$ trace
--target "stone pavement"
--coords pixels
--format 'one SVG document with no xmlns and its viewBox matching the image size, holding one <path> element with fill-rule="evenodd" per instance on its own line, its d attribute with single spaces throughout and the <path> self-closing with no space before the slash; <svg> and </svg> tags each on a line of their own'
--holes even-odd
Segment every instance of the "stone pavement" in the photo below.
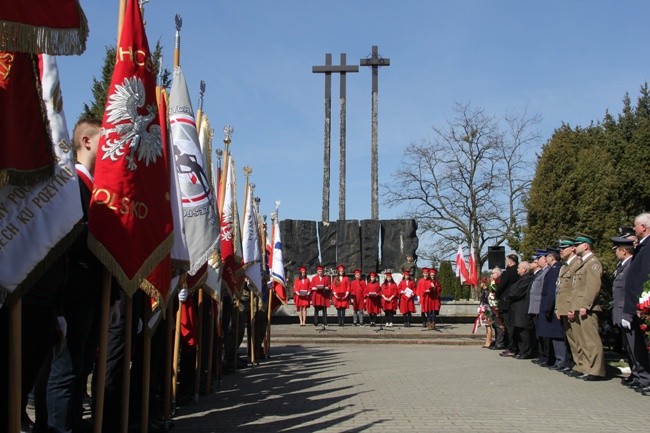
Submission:
<svg viewBox="0 0 650 433">
<path fill-rule="evenodd" d="M 272 344 L 304 344 L 308 343 L 321 344 L 360 344 L 377 343 L 380 339 L 382 344 L 424 344 L 479 345 L 485 342 L 485 328 L 479 328 L 475 334 L 471 334 L 473 323 L 439 323 L 434 331 L 422 327 L 421 323 L 413 323 L 411 327 L 406 327 L 400 323 L 395 323 L 393 327 L 383 327 L 379 326 L 371 327 L 367 325 L 355 327 L 350 323 L 346 323 L 344 327 L 330 324 L 325 330 L 322 326 L 314 327 L 310 320 L 307 326 L 301 327 L 298 323 L 292 324 L 273 324 L 272 329 Z"/>
<path fill-rule="evenodd" d="M 481 349 L 477 346 L 405 345 L 380 344 L 379 340 L 375 344 L 353 345 L 321 345 L 317 344 L 277 345 L 272 347 L 272 357 L 258 365 L 224 377 L 217 393 L 201 398 L 198 405 L 178 408 L 172 433 L 231 432 L 485 432 L 523 431 L 530 432 L 647 432 L 647 417 L 650 399 L 620 385 L 617 371 L 610 371 L 610 380 L 595 382 L 584 382 L 535 365 L 529 361 L 498 357 L 497 351 Z"/>
</svg>

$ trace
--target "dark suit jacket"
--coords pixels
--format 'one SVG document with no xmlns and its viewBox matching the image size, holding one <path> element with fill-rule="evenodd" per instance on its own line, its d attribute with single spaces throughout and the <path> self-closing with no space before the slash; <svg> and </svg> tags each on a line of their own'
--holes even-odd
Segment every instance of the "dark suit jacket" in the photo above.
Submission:
<svg viewBox="0 0 650 433">
<path fill-rule="evenodd" d="M 508 294 L 508 290 L 519 278 L 517 271 L 517 266 L 512 266 L 505 269 L 501 275 L 499 281 L 496 286 L 495 296 L 498 301 L 498 308 L 503 311 L 508 311 L 511 302 L 507 299 Z"/>
<path fill-rule="evenodd" d="M 510 313 L 512 314 L 514 326 L 525 328 L 532 328 L 532 319 L 528 312 L 529 297 L 530 287 L 534 279 L 534 275 L 532 273 L 528 273 L 513 283 L 508 291 L 507 298 L 510 302 Z"/>
<path fill-rule="evenodd" d="M 561 262 L 556 262 L 548 271 L 544 280 L 541 297 L 539 315 L 536 332 L 538 337 L 559 338 L 563 338 L 563 329 L 560 321 L 555 314 L 555 309 L 556 291 L 559 273 L 562 266 Z"/>
<path fill-rule="evenodd" d="M 612 320 L 614 325 L 620 326 L 622 317 L 626 294 L 625 291 L 625 282 L 628 268 L 631 262 L 631 259 L 626 261 L 624 265 L 619 265 L 617 267 L 612 286 L 613 297 L 612 306 Z"/>
<path fill-rule="evenodd" d="M 628 268 L 625 283 L 625 297 L 622 318 L 631 322 L 633 317 L 636 313 L 638 302 L 643 290 L 644 283 L 649 279 L 650 269 L 650 248 L 647 243 L 650 243 L 650 236 L 648 236 L 637 247 L 634 252 L 632 259 Z"/>
</svg>

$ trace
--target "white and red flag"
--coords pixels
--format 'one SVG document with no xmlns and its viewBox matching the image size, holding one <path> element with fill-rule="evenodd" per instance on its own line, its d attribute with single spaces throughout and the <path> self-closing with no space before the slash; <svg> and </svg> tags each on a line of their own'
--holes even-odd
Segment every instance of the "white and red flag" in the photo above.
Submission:
<svg viewBox="0 0 650 433">
<path fill-rule="evenodd" d="M 249 184 L 246 193 L 246 205 L 242 230 L 243 261 L 245 269 L 245 273 L 249 280 L 253 290 L 261 293 L 262 287 L 262 255 L 257 212 L 253 200 L 253 189 Z"/>
<path fill-rule="evenodd" d="M 276 207 L 275 218 L 273 218 L 272 237 L 272 255 L 270 273 L 270 277 L 272 284 L 274 295 L 285 305 L 287 300 L 286 291 L 286 284 L 282 245 L 279 220 L 279 214 Z"/>
<path fill-rule="evenodd" d="M 8 294 L 19 296 L 27 290 L 48 268 L 57 257 L 65 251 L 80 231 L 83 214 L 79 192 L 79 186 L 73 163 L 73 148 L 69 138 L 64 112 L 57 65 L 54 56 L 42 55 L 38 57 L 37 69 L 39 73 L 42 95 L 42 102 L 49 125 L 50 134 L 48 138 L 50 145 L 49 151 L 56 155 L 57 162 L 52 177 L 28 187 L 7 185 L 0 188 L 0 263 L 0 305 L 5 299 Z"/>
<path fill-rule="evenodd" d="M 468 270 L 465 262 L 464 253 L 461 245 L 459 243 L 458 251 L 456 257 L 455 263 L 456 267 L 456 277 L 460 278 L 461 284 L 464 284 L 469 278 Z"/>
<path fill-rule="evenodd" d="M 109 89 L 96 161 L 94 187 L 89 210 L 89 247 L 129 295 L 133 294 L 143 281 L 167 254 L 170 250 L 172 241 L 172 223 L 168 177 L 161 139 L 161 131 L 156 104 L 154 70 L 138 2 L 129 1 L 126 8 L 114 72 Z"/>
<path fill-rule="evenodd" d="M 478 272 L 476 267 L 474 246 L 473 245 L 470 247 L 469 264 L 469 269 L 468 273 L 469 277 L 467 283 L 473 286 L 478 284 Z"/>
<path fill-rule="evenodd" d="M 215 195 L 213 191 L 210 169 L 206 170 L 200 145 L 192 107 L 184 75 L 180 67 L 175 67 L 169 101 L 169 113 L 175 174 L 178 180 L 182 211 L 182 232 L 184 236 L 189 258 L 187 269 L 190 274 L 196 274 L 218 248 L 219 240 L 219 226 L 216 214 Z"/>
<path fill-rule="evenodd" d="M 222 280 L 230 294 L 235 298 L 239 298 L 242 289 L 244 278 L 244 270 L 241 260 L 236 254 L 236 249 L 237 218 L 236 203 L 234 181 L 234 163 L 229 155 L 224 165 L 224 174 L 223 203 L 221 211 L 221 251 L 223 268 L 222 273 Z"/>
</svg>

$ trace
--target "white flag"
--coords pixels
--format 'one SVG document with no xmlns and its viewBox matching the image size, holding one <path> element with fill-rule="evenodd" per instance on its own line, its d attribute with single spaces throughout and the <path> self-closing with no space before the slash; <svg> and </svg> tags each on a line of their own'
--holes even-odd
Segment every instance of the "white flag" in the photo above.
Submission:
<svg viewBox="0 0 650 433">
<path fill-rule="evenodd" d="M 194 274 L 205 264 L 208 258 L 216 249 L 219 242 L 219 228 L 216 212 L 215 202 L 210 174 L 206 172 L 202 153 L 200 147 L 191 103 L 184 76 L 180 67 L 176 67 L 170 92 L 169 113 L 172 141 L 173 157 L 175 164 L 175 172 L 178 177 L 183 215 L 183 233 L 189 254 L 189 273 Z"/>
<path fill-rule="evenodd" d="M 256 210 L 254 206 L 252 189 L 249 184 L 246 194 L 246 208 L 244 216 L 244 220 L 242 230 L 243 261 L 246 268 L 246 275 L 250 281 L 254 290 L 259 292 L 262 287 L 261 262 L 261 251 L 258 220 Z"/>
<path fill-rule="evenodd" d="M 56 57 L 41 54 L 42 62 L 41 78 L 42 88 L 42 97 L 49 121 L 54 153 L 58 162 L 51 178 L 28 187 L 8 185 L 0 188 L 0 255 L 1 259 L 0 274 L 0 303 L 4 302 L 6 295 L 14 292 L 18 295 L 32 285 L 48 267 L 51 262 L 64 252 L 81 228 L 82 210 L 79 185 L 73 162 L 73 149 L 69 137 L 63 108 Z"/>
</svg>

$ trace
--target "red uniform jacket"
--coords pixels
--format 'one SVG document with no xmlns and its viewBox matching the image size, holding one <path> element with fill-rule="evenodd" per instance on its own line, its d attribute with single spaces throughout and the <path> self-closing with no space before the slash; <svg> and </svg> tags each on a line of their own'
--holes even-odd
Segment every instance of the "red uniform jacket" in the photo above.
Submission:
<svg viewBox="0 0 650 433">
<path fill-rule="evenodd" d="M 353 307 L 354 311 L 362 311 L 366 309 L 365 305 L 366 303 L 365 297 L 366 295 L 366 282 L 363 280 L 359 280 L 353 279 L 350 284 L 351 284 L 351 296 L 353 303 Z"/>
<path fill-rule="evenodd" d="M 366 292 L 365 290 L 366 298 L 366 307 L 369 314 L 381 314 L 381 288 L 378 282 L 376 281 L 374 282 L 368 282 L 366 285 Z M 370 295 L 374 292 L 377 295 Z"/>
<path fill-rule="evenodd" d="M 416 311 L 415 308 L 414 296 L 416 296 L 416 291 L 417 287 L 414 281 L 410 279 L 408 280 L 404 279 L 398 284 L 399 300 L 399 308 L 401 314 L 412 313 Z M 407 297 L 405 294 L 407 288 L 411 290 L 412 292 L 410 297 Z"/>
<path fill-rule="evenodd" d="M 312 300 L 312 305 L 315 307 L 330 307 L 331 282 L 330 278 L 326 276 L 319 277 L 319 275 L 315 275 L 311 280 Z M 317 289 L 318 286 L 322 286 L 326 287 L 323 290 Z"/>
<path fill-rule="evenodd" d="M 310 303 L 309 299 L 311 295 L 310 284 L 310 280 L 305 277 L 304 279 L 296 278 L 293 288 L 294 292 L 294 303 L 296 308 L 305 307 L 309 307 Z M 300 295 L 301 290 L 309 292 L 305 295 Z"/>
<path fill-rule="evenodd" d="M 440 284 L 436 279 L 435 281 L 428 278 L 423 278 L 418 282 L 417 291 L 420 301 L 422 314 L 432 311 L 436 311 L 440 309 L 439 290 L 441 290 Z"/>
<path fill-rule="evenodd" d="M 381 288 L 382 300 L 382 307 L 384 311 L 396 311 L 398 304 L 398 289 L 396 283 L 393 281 L 390 282 L 384 281 Z M 387 298 L 392 298 L 388 301 Z"/>
<path fill-rule="evenodd" d="M 332 282 L 332 287 L 334 303 L 334 308 L 349 308 L 349 298 L 351 289 L 349 280 L 347 276 L 339 277 L 341 276 L 336 276 Z"/>
</svg>

